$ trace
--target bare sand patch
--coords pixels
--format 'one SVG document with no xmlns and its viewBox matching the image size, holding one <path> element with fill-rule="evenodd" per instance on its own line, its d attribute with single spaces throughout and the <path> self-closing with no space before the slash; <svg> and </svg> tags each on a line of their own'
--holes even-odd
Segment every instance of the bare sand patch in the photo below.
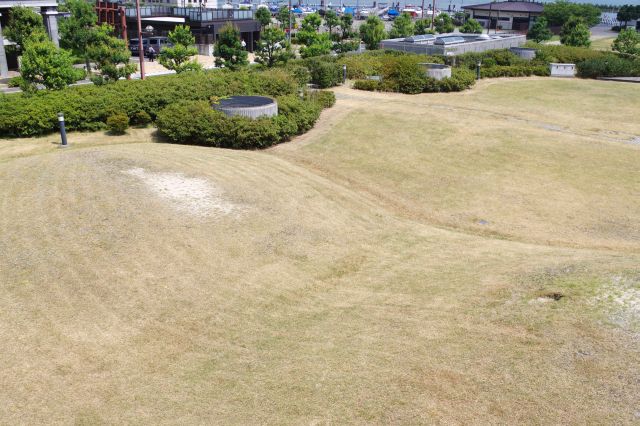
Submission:
<svg viewBox="0 0 640 426">
<path fill-rule="evenodd" d="M 181 173 L 153 172 L 138 167 L 122 171 L 124 173 L 133 176 L 141 180 L 149 190 L 157 196 L 168 201 L 175 210 L 198 216 L 227 215 L 238 210 L 238 207 L 222 198 L 223 192 L 208 180 L 201 178 L 188 177 Z"/>
</svg>

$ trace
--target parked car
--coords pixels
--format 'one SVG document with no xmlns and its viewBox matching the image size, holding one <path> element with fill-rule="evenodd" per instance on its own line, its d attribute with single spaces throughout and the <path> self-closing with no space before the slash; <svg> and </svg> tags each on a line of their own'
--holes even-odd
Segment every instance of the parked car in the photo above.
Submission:
<svg viewBox="0 0 640 426">
<path fill-rule="evenodd" d="M 132 55 L 137 56 L 138 56 L 139 48 L 139 39 L 137 38 L 133 38 L 129 40 L 129 49 L 132 53 Z M 149 45 L 149 39 L 145 38 L 142 39 L 143 45 L 143 52 L 147 52 Z"/>
<path fill-rule="evenodd" d="M 150 37 L 148 45 L 145 45 L 145 56 L 148 56 L 148 49 L 152 46 L 157 56 L 165 47 L 172 47 L 173 45 L 169 42 L 167 37 Z"/>
</svg>

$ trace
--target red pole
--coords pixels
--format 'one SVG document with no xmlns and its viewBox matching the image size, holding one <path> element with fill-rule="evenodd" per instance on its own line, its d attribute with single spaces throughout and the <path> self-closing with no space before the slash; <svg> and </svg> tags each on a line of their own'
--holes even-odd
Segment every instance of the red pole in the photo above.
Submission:
<svg viewBox="0 0 640 426">
<path fill-rule="evenodd" d="M 138 53 L 140 65 L 140 72 L 141 78 L 143 81 L 145 77 L 144 64 L 144 46 L 142 36 L 141 23 L 140 4 L 139 0 L 136 0 L 137 27 L 138 33 Z"/>
</svg>

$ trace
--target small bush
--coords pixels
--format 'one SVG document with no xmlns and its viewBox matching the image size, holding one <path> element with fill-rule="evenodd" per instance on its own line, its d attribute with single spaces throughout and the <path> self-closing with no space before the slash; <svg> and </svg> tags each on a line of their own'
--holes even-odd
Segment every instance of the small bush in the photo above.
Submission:
<svg viewBox="0 0 640 426">
<path fill-rule="evenodd" d="M 317 85 L 321 88 L 327 88 L 336 86 L 342 83 L 342 66 L 334 61 L 330 61 L 327 57 L 314 57 L 308 59 L 304 62 L 310 73 L 311 78 L 311 82 Z"/>
<path fill-rule="evenodd" d="M 107 118 L 107 127 L 112 134 L 117 135 L 121 135 L 125 133 L 129 126 L 129 119 L 127 115 L 123 113 L 114 113 Z"/>
<path fill-rule="evenodd" d="M 353 85 L 354 90 L 355 89 L 368 91 L 372 91 L 381 90 L 381 85 L 379 81 L 373 80 L 356 80 Z"/>
<path fill-rule="evenodd" d="M 328 108 L 332 107 L 335 103 L 336 99 L 334 93 L 330 91 L 326 91 L 322 90 L 323 91 L 311 91 L 306 94 L 306 99 L 312 102 L 316 103 L 322 108 Z"/>
<path fill-rule="evenodd" d="M 131 120 L 133 124 L 144 126 L 152 122 L 152 119 L 150 115 L 145 111 L 140 111 L 136 113 L 135 113 Z"/>
<path fill-rule="evenodd" d="M 423 92 L 426 82 L 426 78 L 424 70 L 418 64 L 415 59 L 408 56 L 396 57 L 393 61 L 387 62 L 383 70 L 383 84 L 395 91 L 408 94 L 415 94 Z"/>
<path fill-rule="evenodd" d="M 472 71 L 462 68 L 455 68 L 451 70 L 453 75 L 449 78 L 445 78 L 441 80 L 436 80 L 432 78 L 428 78 L 424 88 L 424 92 L 456 92 L 465 90 L 471 87 L 475 84 L 475 75 Z"/>
<path fill-rule="evenodd" d="M 20 87 L 25 83 L 22 77 L 20 76 L 15 76 L 8 81 L 8 86 L 13 88 L 16 87 Z"/>
</svg>

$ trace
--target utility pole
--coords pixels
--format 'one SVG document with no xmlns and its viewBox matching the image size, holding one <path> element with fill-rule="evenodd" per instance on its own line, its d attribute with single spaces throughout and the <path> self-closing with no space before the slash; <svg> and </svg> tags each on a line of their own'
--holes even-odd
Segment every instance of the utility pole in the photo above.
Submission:
<svg viewBox="0 0 640 426">
<path fill-rule="evenodd" d="M 292 35 L 292 0 L 289 0 L 289 35 L 288 33 L 289 38 L 289 42 L 291 43 Z"/>
<path fill-rule="evenodd" d="M 432 7 L 432 14 L 431 29 L 434 30 L 436 13 L 436 0 L 433 0 Z"/>
<path fill-rule="evenodd" d="M 138 53 L 140 65 L 140 75 L 142 80 L 146 79 L 145 78 L 144 59 L 144 45 L 142 37 L 141 17 L 140 6 L 140 0 L 136 0 L 137 27 L 138 33 Z"/>
<path fill-rule="evenodd" d="M 492 7 L 493 1 L 490 2 L 489 16 L 487 32 L 487 35 L 491 34 L 490 33 L 490 28 L 492 20 L 492 15 L 491 17 L 492 11 Z"/>
</svg>

